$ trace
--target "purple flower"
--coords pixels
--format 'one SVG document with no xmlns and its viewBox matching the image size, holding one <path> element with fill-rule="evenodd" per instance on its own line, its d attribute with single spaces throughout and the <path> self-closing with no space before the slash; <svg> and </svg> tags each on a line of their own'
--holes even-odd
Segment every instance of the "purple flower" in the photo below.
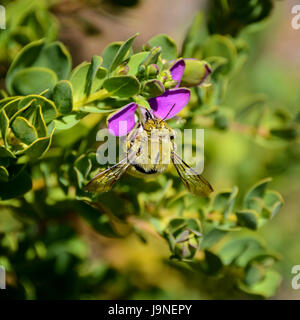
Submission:
<svg viewBox="0 0 300 320">
<path fill-rule="evenodd" d="M 149 99 L 148 102 L 150 106 L 155 117 L 166 120 L 172 118 L 178 113 L 186 106 L 189 101 L 190 97 L 190 93 L 189 89 L 183 88 L 178 88 L 165 91 L 165 93 L 159 96 Z M 137 103 L 130 103 L 119 110 L 112 115 L 108 119 L 108 129 L 111 134 L 117 136 L 123 136 L 129 133 L 134 127 L 136 122 L 135 117 L 135 113 L 138 107 Z"/>
<path fill-rule="evenodd" d="M 170 69 L 169 68 L 173 80 L 177 82 L 176 88 L 179 87 L 180 83 L 184 73 L 185 69 L 185 63 L 184 59 L 180 59 L 173 64 Z"/>
<path fill-rule="evenodd" d="M 179 59 L 172 64 L 169 70 L 173 80 L 176 84 L 175 88 L 167 90 L 161 95 L 150 99 L 148 101 L 153 113 L 157 118 L 166 120 L 172 118 L 186 106 L 190 98 L 190 93 L 189 89 L 183 88 L 179 88 L 181 83 L 184 82 L 185 86 L 194 86 L 201 85 L 206 79 L 211 72 L 211 70 L 207 64 L 194 59 Z M 116 136 L 123 136 L 129 133 L 134 127 L 136 122 L 135 115 L 138 105 L 134 103 L 130 103 L 119 110 L 108 118 L 108 128 L 110 133 Z M 186 67 L 190 66 L 190 61 L 195 61 L 201 64 L 202 69 L 196 70 L 195 74 L 189 74 L 192 72 Z M 184 81 L 185 70 L 188 74 L 192 81 Z M 195 66 L 199 68 L 199 64 Z M 143 111 L 143 108 L 139 108 Z"/>
</svg>

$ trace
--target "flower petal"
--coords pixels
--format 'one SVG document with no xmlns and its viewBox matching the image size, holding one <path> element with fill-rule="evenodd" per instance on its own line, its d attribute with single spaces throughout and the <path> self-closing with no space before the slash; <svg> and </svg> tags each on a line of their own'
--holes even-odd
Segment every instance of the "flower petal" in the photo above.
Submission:
<svg viewBox="0 0 300 320">
<path fill-rule="evenodd" d="M 178 89 L 173 89 L 166 91 L 163 95 L 153 98 L 149 99 L 148 101 L 152 109 L 155 116 L 162 119 L 166 120 L 172 118 L 186 106 L 189 101 L 190 97 L 190 91 L 185 88 L 180 88 Z"/>
<path fill-rule="evenodd" d="M 177 82 L 176 88 L 179 87 L 181 80 L 185 70 L 185 63 L 184 59 L 181 59 L 176 62 L 175 63 L 170 69 L 171 77 L 172 75 L 173 80 Z"/>
<path fill-rule="evenodd" d="M 212 72 L 211 68 L 206 64 L 205 65 L 206 72 L 205 75 L 202 80 L 199 84 L 199 85 L 203 83 L 206 79 Z"/>
<path fill-rule="evenodd" d="M 112 115 L 108 120 L 108 129 L 111 134 L 117 136 L 123 136 L 129 133 L 133 128 L 135 124 L 135 112 L 138 106 L 134 103 L 130 103 Z"/>
</svg>

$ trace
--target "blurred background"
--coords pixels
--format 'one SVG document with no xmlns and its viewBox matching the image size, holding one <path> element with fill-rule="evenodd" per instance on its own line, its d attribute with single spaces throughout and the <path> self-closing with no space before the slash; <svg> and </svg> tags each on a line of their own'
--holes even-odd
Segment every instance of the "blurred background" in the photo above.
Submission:
<svg viewBox="0 0 300 320">
<path fill-rule="evenodd" d="M 37 241 L 33 250 L 28 250 L 27 242 L 9 258 L 14 270 L 7 275 L 8 287 L 5 293 L 1 292 L 1 297 L 37 299 L 53 298 L 58 299 L 195 299 L 232 298 L 245 299 L 250 298 L 246 294 L 234 291 L 230 283 L 224 283 L 221 291 L 218 280 L 193 273 L 170 263 L 168 244 L 147 226 L 139 226 L 148 230 L 146 245 L 136 234 L 120 239 L 108 238 L 98 233 L 77 214 L 66 209 L 66 214 L 60 219 L 54 220 L 45 228 L 38 226 L 44 233 L 44 243 Z M 284 205 L 275 218 L 259 230 L 270 250 L 279 253 L 280 259 L 276 267 L 284 278 L 274 299 L 300 299 L 300 292 L 291 288 L 292 275 L 291 270 L 294 265 L 300 264 L 300 211 L 299 206 L 300 184 L 300 143 L 276 141 L 269 145 L 258 137 L 250 137 L 241 133 L 241 127 L 234 130 L 207 130 L 205 136 L 205 150 L 206 160 L 205 175 L 217 191 L 238 185 L 242 195 L 253 184 L 267 176 L 274 177 L 270 187 L 280 192 L 284 199 Z M 202 0 L 80 0 L 45 2 L 45 22 L 28 38 L 33 41 L 47 32 L 47 37 L 61 40 L 72 53 L 73 67 L 95 54 L 100 55 L 106 45 L 113 41 L 124 41 L 137 32 L 141 33 L 135 42 L 136 49 L 140 47 L 156 34 L 167 33 L 180 45 L 197 11 L 209 12 L 209 1 Z M 294 30 L 291 25 L 291 8 L 298 1 L 274 1 L 274 7 L 269 17 L 259 24 L 253 24 L 242 30 L 240 36 L 248 42 L 249 56 L 241 71 L 232 79 L 223 102 L 225 113 L 230 115 L 233 111 L 240 110 L 253 102 L 292 113 L 298 112 L 300 104 L 299 75 L 300 59 L 299 30 Z M 0 53 L 0 74 L 3 88 L 3 79 L 12 58 L 18 52 L 20 44 L 26 44 L 28 34 L 15 32 L 7 51 Z M 14 246 L 13 231 L 18 229 L 19 221 L 3 207 L 0 212 L 0 234 L 12 230 L 10 237 L 2 238 L 2 246 Z M 22 284 L 22 290 L 14 285 L 14 271 L 24 274 L 18 281 Z M 0 264 L 8 265 L 8 259 L 3 252 L 0 256 Z M 45 243 L 50 254 L 50 259 L 41 259 L 45 253 Z M 13 5 L 14 1 L 1 1 L 2 6 Z M 56 276 L 47 281 L 48 276 L 54 269 Z M 30 240 L 32 229 L 23 235 Z M 11 8 L 7 14 L 13 14 Z"/>
</svg>

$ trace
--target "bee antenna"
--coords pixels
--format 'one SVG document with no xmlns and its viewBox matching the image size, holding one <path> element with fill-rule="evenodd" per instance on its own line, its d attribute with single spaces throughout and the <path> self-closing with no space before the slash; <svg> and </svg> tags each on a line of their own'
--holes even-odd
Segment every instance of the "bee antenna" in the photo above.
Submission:
<svg viewBox="0 0 300 320">
<path fill-rule="evenodd" d="M 176 103 L 175 103 L 171 108 L 167 114 L 160 122 L 165 121 L 168 116 L 169 116 L 174 107 L 175 107 Z"/>
</svg>

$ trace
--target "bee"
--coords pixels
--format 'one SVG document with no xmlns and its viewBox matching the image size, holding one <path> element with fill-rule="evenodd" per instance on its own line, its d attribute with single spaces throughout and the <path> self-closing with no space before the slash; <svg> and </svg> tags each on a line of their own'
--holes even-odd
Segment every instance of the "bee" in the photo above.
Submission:
<svg viewBox="0 0 300 320">
<path fill-rule="evenodd" d="M 162 173 L 168 168 L 170 162 L 172 162 L 182 182 L 189 191 L 197 195 L 207 196 L 214 190 L 208 181 L 185 163 L 176 152 L 176 146 L 174 141 L 175 137 L 175 133 L 164 120 L 156 118 L 152 113 L 147 110 L 144 122 L 140 122 L 127 136 L 123 146 L 126 156 L 119 162 L 113 166 L 103 171 L 100 171 L 86 186 L 86 191 L 91 192 L 104 192 L 109 191 L 125 172 L 138 177 L 152 177 Z"/>
</svg>

